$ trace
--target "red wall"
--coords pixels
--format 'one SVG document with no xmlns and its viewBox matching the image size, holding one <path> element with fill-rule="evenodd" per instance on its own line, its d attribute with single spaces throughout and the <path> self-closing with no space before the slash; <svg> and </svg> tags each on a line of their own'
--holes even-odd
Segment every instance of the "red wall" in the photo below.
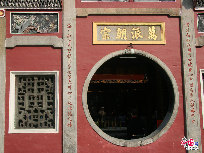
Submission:
<svg viewBox="0 0 204 153">
<path fill-rule="evenodd" d="M 129 153 L 135 152 L 142 153 L 155 153 L 153 152 L 162 153 L 182 153 L 186 152 L 181 144 L 181 140 L 184 136 L 184 127 L 183 104 L 182 79 L 181 64 L 180 36 L 179 18 L 169 18 L 166 16 L 89 16 L 86 18 L 77 18 L 77 28 L 76 32 L 77 42 L 77 85 L 77 94 L 78 106 L 77 104 L 78 114 L 77 123 L 78 129 L 77 128 L 78 136 L 78 153 L 88 153 L 86 152 L 94 153 L 92 152 L 102 153 L 106 152 Z M 176 80 L 178 86 L 179 94 L 179 107 L 177 115 L 175 120 L 173 124 L 169 130 L 161 137 L 155 142 L 151 144 L 139 147 L 122 147 L 114 145 L 105 140 L 96 133 L 92 128 L 86 119 L 84 111 L 82 105 L 82 91 L 85 80 L 88 74 L 94 65 L 101 59 L 105 56 L 113 52 L 126 49 L 128 45 L 92 45 L 92 22 L 165 22 L 166 36 L 167 45 L 133 45 L 135 49 L 142 50 L 151 54 L 157 57 L 166 64 L 173 74 Z"/>
<path fill-rule="evenodd" d="M 200 69 L 204 69 L 204 56 L 203 51 L 204 53 L 204 48 L 197 48 L 196 51 L 197 68 L 197 72 L 198 88 L 198 92 L 199 102 L 200 118 L 201 131 L 201 135 L 202 149 L 204 146 L 204 138 L 203 123 L 202 109 L 201 96 L 201 89 L 200 78 L 201 80 L 200 75 Z M 204 149 L 201 151 L 204 153 Z"/>
<path fill-rule="evenodd" d="M 62 90 L 61 77 L 61 49 L 54 49 L 50 47 L 17 47 L 13 49 L 7 49 L 6 52 L 6 103 L 5 126 L 5 153 L 49 153 L 62 153 L 62 103 L 61 94 Z M 8 134 L 9 122 L 9 105 L 10 75 L 10 71 L 59 71 L 59 117 L 60 115 L 59 122 L 59 133 L 51 134 L 44 134 L 46 133 L 39 134 L 35 133 L 27 134 Z"/>
<path fill-rule="evenodd" d="M 175 0 L 175 2 L 106 2 L 81 2 L 81 0 L 75 0 L 76 4 L 76 8 L 177 8 L 181 7 L 181 0 Z"/>
<path fill-rule="evenodd" d="M 201 93 L 201 89 L 200 78 L 201 80 L 200 75 L 200 69 L 204 69 L 204 56 L 203 51 L 204 53 L 204 49 L 203 47 L 201 48 L 196 48 L 196 59 L 197 69 L 197 73 L 198 89 L 199 104 L 200 116 L 200 122 L 201 132 L 201 136 L 202 148 L 204 147 L 204 139 L 203 122 L 202 110 Z M 195 11 L 194 16 L 194 21 L 195 33 L 195 37 L 197 38 L 203 35 L 203 33 L 198 32 L 197 25 L 197 14 L 200 13 L 204 13 L 201 11 Z M 202 151 L 204 153 L 204 149 L 202 149 Z"/>
</svg>

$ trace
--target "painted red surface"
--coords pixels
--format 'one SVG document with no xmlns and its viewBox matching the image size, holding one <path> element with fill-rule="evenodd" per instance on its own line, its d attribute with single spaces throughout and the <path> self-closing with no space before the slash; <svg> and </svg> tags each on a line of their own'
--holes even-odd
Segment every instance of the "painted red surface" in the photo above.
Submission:
<svg viewBox="0 0 204 153">
<path fill-rule="evenodd" d="M 62 151 L 62 102 L 61 95 L 62 97 L 61 70 L 61 49 L 54 49 L 50 47 L 17 47 L 13 49 L 7 49 L 6 52 L 6 90 L 6 103 L 5 126 L 5 153 L 61 153 Z M 60 115 L 59 122 L 59 133 L 53 134 L 25 134 L 8 134 L 9 122 L 9 103 L 10 75 L 10 71 L 59 71 L 59 117 Z"/>
<path fill-rule="evenodd" d="M 76 8 L 177 8 L 181 7 L 181 0 L 176 0 L 176 2 L 81 2 L 81 0 L 75 0 L 76 4 Z"/>
<path fill-rule="evenodd" d="M 26 10 L 13 10 L 11 11 L 6 11 L 6 27 L 7 25 L 6 32 L 6 37 L 9 38 L 13 36 L 56 36 L 60 38 L 62 38 L 62 11 L 55 11 L 39 10 L 28 10 L 30 11 Z M 49 33 L 45 34 L 47 33 L 31 34 L 11 34 L 10 31 L 10 13 L 13 12 L 18 12 L 39 13 L 39 12 L 46 13 L 59 13 L 59 32 L 55 33 Z"/>
<path fill-rule="evenodd" d="M 204 56 L 203 51 L 204 53 L 204 49 L 203 47 L 199 48 L 201 47 L 197 48 L 196 49 L 196 59 L 197 69 L 197 73 L 198 89 L 199 105 L 200 119 L 201 135 L 202 148 L 204 147 L 204 139 L 203 122 L 202 108 L 201 93 L 202 95 L 201 90 L 201 85 L 200 70 L 203 69 L 204 69 Z M 199 13 L 204 13 L 201 11 L 195 11 L 194 14 L 194 21 L 195 33 L 195 37 L 197 38 L 203 35 L 203 32 L 198 32 L 197 25 L 197 17 Z M 202 149 L 202 151 L 204 153 L 204 149 Z"/>
<path fill-rule="evenodd" d="M 77 106 L 78 115 L 77 119 L 78 145 L 78 153 L 85 153 L 89 152 L 91 153 L 95 152 L 100 153 L 110 153 L 114 152 L 121 153 L 130 153 L 134 152 L 143 153 L 186 153 L 185 149 L 181 145 L 181 140 L 184 136 L 184 126 L 183 103 L 182 80 L 181 58 L 180 41 L 180 35 L 179 18 L 169 18 L 166 16 L 99 16 L 89 16 L 86 18 L 77 18 L 77 28 L 76 32 L 77 40 L 76 44 L 77 56 L 77 101 L 78 99 Z M 92 22 L 165 22 L 166 42 L 168 42 L 164 45 L 133 45 L 134 49 L 141 50 L 149 53 L 157 57 L 166 64 L 174 76 L 178 86 L 179 94 L 179 107 L 177 115 L 175 121 L 167 132 L 155 142 L 151 144 L 139 147 L 122 147 L 114 145 L 100 137 L 92 128 L 86 119 L 82 104 L 82 90 L 87 76 L 90 71 L 95 64 L 105 56 L 113 52 L 126 49 L 128 45 L 92 45 Z"/>
<path fill-rule="evenodd" d="M 197 48 L 196 51 L 197 68 L 197 75 L 198 85 L 198 89 L 199 105 L 200 115 L 200 119 L 201 123 L 200 121 L 201 131 L 201 135 L 202 149 L 204 146 L 204 138 L 203 123 L 202 108 L 202 104 L 203 102 L 201 100 L 201 94 L 204 94 L 202 93 L 201 92 L 201 86 L 200 82 L 202 78 L 200 78 L 200 70 L 203 69 L 204 69 L 204 57 L 203 53 L 204 49 L 203 47 L 201 48 Z M 204 153 L 204 149 L 201 151 Z"/>
</svg>

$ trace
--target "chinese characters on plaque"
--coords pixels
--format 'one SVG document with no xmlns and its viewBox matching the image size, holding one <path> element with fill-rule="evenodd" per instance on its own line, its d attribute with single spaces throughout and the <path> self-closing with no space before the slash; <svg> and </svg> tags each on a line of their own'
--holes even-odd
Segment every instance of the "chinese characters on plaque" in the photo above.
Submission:
<svg viewBox="0 0 204 153">
<path fill-rule="evenodd" d="M 93 23 L 93 44 L 131 44 L 129 43 L 136 44 L 166 44 L 165 35 L 165 23 Z"/>
</svg>

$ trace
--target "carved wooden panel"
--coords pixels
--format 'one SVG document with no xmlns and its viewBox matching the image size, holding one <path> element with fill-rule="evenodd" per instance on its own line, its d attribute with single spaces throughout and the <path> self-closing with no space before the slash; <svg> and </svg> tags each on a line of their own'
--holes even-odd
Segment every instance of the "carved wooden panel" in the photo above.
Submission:
<svg viewBox="0 0 204 153">
<path fill-rule="evenodd" d="M 40 129 L 55 128 L 55 75 L 16 75 L 16 91 L 15 118 L 15 128 L 18 129 Z"/>
</svg>

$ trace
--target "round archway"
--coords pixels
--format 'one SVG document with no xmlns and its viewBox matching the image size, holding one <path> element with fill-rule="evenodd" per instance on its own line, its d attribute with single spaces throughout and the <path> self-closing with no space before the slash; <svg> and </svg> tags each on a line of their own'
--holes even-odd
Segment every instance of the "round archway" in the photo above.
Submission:
<svg viewBox="0 0 204 153">
<path fill-rule="evenodd" d="M 83 90 L 83 105 L 86 116 L 90 124 L 97 133 L 105 139 L 114 144 L 124 146 L 138 146 L 151 143 L 159 138 L 164 133 L 165 133 L 173 122 L 176 115 L 179 103 L 177 86 L 174 78 L 172 74 L 165 64 L 153 55 L 137 50 L 132 49 L 130 50 L 125 50 L 112 53 L 101 60 L 93 67 L 86 80 Z"/>
</svg>

